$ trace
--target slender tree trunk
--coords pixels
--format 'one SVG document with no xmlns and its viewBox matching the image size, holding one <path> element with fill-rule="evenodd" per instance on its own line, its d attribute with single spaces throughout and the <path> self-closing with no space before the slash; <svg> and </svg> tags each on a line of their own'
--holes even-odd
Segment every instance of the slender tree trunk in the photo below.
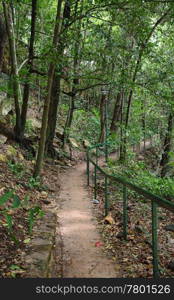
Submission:
<svg viewBox="0 0 174 300">
<path fill-rule="evenodd" d="M 169 114 L 168 121 L 168 129 L 165 137 L 164 144 L 163 148 L 164 150 L 160 164 L 161 168 L 161 177 L 170 176 L 172 171 L 173 167 L 169 165 L 170 159 L 170 152 L 173 151 L 173 147 L 174 143 L 173 144 L 174 134 L 174 115 L 173 111 Z"/>
<path fill-rule="evenodd" d="M 64 147 L 69 137 L 71 126 L 73 120 L 73 116 L 75 105 L 76 92 L 76 88 L 79 83 L 78 74 L 77 69 L 80 62 L 79 58 L 80 40 L 81 22 L 81 18 L 78 23 L 76 28 L 77 32 L 76 38 L 74 46 L 74 53 L 73 70 L 74 78 L 72 84 L 72 89 L 71 93 L 72 95 L 70 99 L 69 108 L 69 109 L 65 125 L 63 136 L 63 147 Z M 76 2 L 76 3 L 74 16 L 75 15 L 76 17 L 78 8 L 79 1 Z M 83 1 L 81 1 L 80 13 L 81 12 L 82 14 L 83 8 Z"/>
<path fill-rule="evenodd" d="M 114 110 L 111 123 L 110 128 L 110 133 L 115 133 L 118 129 L 118 122 L 120 121 L 121 113 L 121 93 L 120 91 L 117 95 L 115 103 Z"/>
<path fill-rule="evenodd" d="M 23 100 L 21 112 L 21 136 L 23 139 L 24 134 L 26 121 L 27 115 L 28 104 L 29 98 L 30 86 L 30 82 L 33 65 L 34 48 L 35 34 L 36 21 L 37 11 L 37 0 L 32 0 L 32 4 L 31 21 L 31 30 L 29 48 L 28 61 L 27 70 L 27 74 L 25 80 L 24 90 L 23 93 Z"/>
<path fill-rule="evenodd" d="M 143 135 L 144 147 L 144 151 L 145 149 L 146 134 L 146 118 L 145 107 L 145 103 L 143 100 L 141 103 L 141 108 L 142 112 L 141 116 L 142 130 Z"/>
<path fill-rule="evenodd" d="M 54 138 L 55 134 L 57 119 L 58 112 L 60 101 L 60 89 L 61 75 L 63 67 L 62 68 L 62 63 L 56 67 L 53 83 L 52 93 L 51 98 L 51 102 L 49 110 L 48 121 L 47 135 L 46 142 L 46 147 L 45 151 L 53 157 L 56 155 L 56 151 L 54 150 L 53 143 Z M 71 18 L 71 5 L 70 1 L 66 1 L 65 4 L 63 14 L 63 19 L 61 28 L 67 29 L 69 22 Z M 57 52 L 59 57 L 62 57 L 64 52 L 66 39 L 67 39 L 67 32 L 65 31 L 63 36 L 61 38 L 60 43 L 59 41 Z"/>
<path fill-rule="evenodd" d="M 121 113 L 120 128 L 120 152 L 119 159 L 120 161 L 124 161 L 124 124 L 123 126 L 124 122 L 124 107 L 125 97 L 125 93 L 123 90 L 121 93 Z"/>
<path fill-rule="evenodd" d="M 46 150 L 45 148 L 46 153 L 50 153 L 54 157 L 54 153 L 52 154 L 53 150 L 53 142 L 55 134 L 57 119 L 58 109 L 60 101 L 60 79 L 61 81 L 60 75 L 57 75 L 55 71 L 53 82 L 51 98 L 50 107 L 48 117 L 47 137 L 46 140 Z"/>
<path fill-rule="evenodd" d="M 133 96 L 134 91 L 134 87 L 136 80 L 138 71 L 139 71 L 143 55 L 149 41 L 158 25 L 163 21 L 170 11 L 171 9 L 170 7 L 156 22 L 147 36 L 147 37 L 140 47 L 138 59 L 137 59 L 134 72 L 133 74 L 132 81 L 133 88 L 131 88 L 130 93 L 129 91 L 127 110 L 126 113 L 125 124 L 124 135 L 123 150 L 124 148 L 123 160 L 125 160 L 126 156 L 126 150 L 127 138 L 126 134 L 128 127 L 129 122 L 130 112 Z"/>
<path fill-rule="evenodd" d="M 100 101 L 100 128 L 99 143 L 103 143 L 106 139 L 104 138 L 106 137 L 108 128 L 106 122 L 107 124 L 107 116 L 108 112 L 106 112 L 106 108 L 108 107 L 108 101 L 111 90 L 112 89 L 109 89 L 107 97 L 105 94 L 102 94 Z M 110 49 L 111 40 L 112 26 L 113 25 L 110 25 L 109 28 L 107 37 L 104 49 L 104 54 L 106 50 Z M 109 67 L 107 61 L 106 55 L 104 55 L 102 63 L 102 69 L 104 70 Z M 111 66 L 112 74 L 114 74 L 114 64 L 113 62 Z M 113 126 L 115 125 L 113 124 L 112 124 Z M 107 131 L 106 129 L 107 127 Z"/>
<path fill-rule="evenodd" d="M 63 137 L 63 145 L 64 147 L 69 137 L 71 126 L 73 118 L 73 116 L 75 105 L 75 95 L 72 95 L 70 99 L 69 106 L 68 114 L 67 117 L 64 130 Z"/>
<path fill-rule="evenodd" d="M 51 95 L 55 70 L 55 62 L 51 61 L 49 67 L 48 74 L 47 95 L 45 99 L 42 120 L 42 124 L 40 138 L 39 146 L 34 173 L 34 177 L 36 177 L 40 175 L 40 171 L 41 171 L 44 154 L 46 138 L 47 129 L 48 117 L 50 103 L 51 99 Z M 61 16 L 63 0 L 58 0 L 57 7 L 57 11 L 56 20 L 55 24 L 53 41 L 52 45 L 54 50 L 56 49 L 59 41 L 59 37 L 61 26 Z"/>
<path fill-rule="evenodd" d="M 2 68 L 3 62 L 4 50 L 6 43 L 7 38 L 5 25 L 1 17 L 0 18 L 0 73 Z"/>
<path fill-rule="evenodd" d="M 19 95 L 19 87 L 18 70 L 17 63 L 16 50 L 15 39 L 13 23 L 11 9 L 3 0 L 3 7 L 5 19 L 7 35 L 8 37 L 10 53 L 11 65 L 11 74 L 13 90 L 13 94 L 14 98 L 15 106 L 16 119 L 15 132 L 16 140 L 21 141 L 21 135 L 20 137 L 21 131 L 21 118 L 20 114 Z"/>
<path fill-rule="evenodd" d="M 105 107 L 106 95 L 102 95 L 101 97 L 100 106 L 100 130 L 99 143 L 103 143 L 105 138 L 105 120 L 106 122 L 105 117 Z"/>
</svg>

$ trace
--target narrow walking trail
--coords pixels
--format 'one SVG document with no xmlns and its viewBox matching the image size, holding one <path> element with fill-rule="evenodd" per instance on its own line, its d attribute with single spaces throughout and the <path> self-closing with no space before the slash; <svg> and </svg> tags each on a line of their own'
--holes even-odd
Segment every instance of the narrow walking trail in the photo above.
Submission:
<svg viewBox="0 0 174 300">
<path fill-rule="evenodd" d="M 117 278 L 121 277 L 119 270 L 120 268 L 118 262 L 114 262 L 104 254 L 103 247 L 96 247 L 95 243 L 99 241 L 101 242 L 101 237 L 97 228 L 97 222 L 93 214 L 92 207 L 91 198 L 86 186 L 86 162 L 81 162 L 74 167 L 64 172 L 61 176 L 61 189 L 59 199 L 59 201 L 61 208 L 58 215 L 63 246 L 63 267 L 62 274 L 63 278 Z M 150 139 L 145 142 L 142 142 L 135 147 L 131 148 L 138 153 L 145 149 L 150 148 L 154 140 Z M 110 155 L 110 157 L 117 157 L 118 153 L 117 152 Z"/>
<path fill-rule="evenodd" d="M 119 277 L 115 269 L 115 263 L 106 256 L 101 247 L 96 247 L 95 243 L 102 240 L 97 229 L 97 222 L 93 216 L 91 199 L 86 188 L 85 164 L 84 162 L 77 165 L 63 174 L 61 180 L 61 184 L 62 188 L 60 193 L 61 209 L 59 216 L 60 227 L 63 243 L 63 278 L 110 278 Z"/>
</svg>

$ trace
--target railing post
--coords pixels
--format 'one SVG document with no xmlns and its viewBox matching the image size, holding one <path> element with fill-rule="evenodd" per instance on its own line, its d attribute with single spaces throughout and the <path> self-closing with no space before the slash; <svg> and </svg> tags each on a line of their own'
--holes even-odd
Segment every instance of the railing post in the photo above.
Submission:
<svg viewBox="0 0 174 300">
<path fill-rule="evenodd" d="M 98 166 L 98 148 L 96 146 L 96 163 Z"/>
<path fill-rule="evenodd" d="M 105 148 L 105 161 L 107 164 L 108 160 L 108 145 L 106 141 Z"/>
<path fill-rule="evenodd" d="M 87 149 L 87 184 L 89 187 L 89 178 L 90 174 L 89 163 L 89 149 Z"/>
<path fill-rule="evenodd" d="M 95 164 L 94 169 L 94 199 L 98 198 L 97 197 L 97 169 Z"/>
<path fill-rule="evenodd" d="M 98 149 L 96 146 L 96 163 L 94 171 L 94 199 L 98 198 L 97 197 L 97 169 L 96 165 L 98 164 Z"/>
<path fill-rule="evenodd" d="M 109 215 L 108 214 L 109 209 L 108 196 L 108 178 L 105 174 L 105 216 Z"/>
<path fill-rule="evenodd" d="M 125 240 L 127 240 L 127 232 L 128 216 L 128 212 L 127 207 L 128 209 L 127 193 L 127 188 L 124 184 L 123 186 L 123 235 Z"/>
<path fill-rule="evenodd" d="M 153 274 L 154 278 L 159 278 L 160 276 L 160 274 L 158 266 L 158 240 L 157 229 L 158 225 L 157 210 L 158 206 L 156 202 L 152 200 L 151 202 L 152 206 L 152 244 L 153 262 Z"/>
</svg>

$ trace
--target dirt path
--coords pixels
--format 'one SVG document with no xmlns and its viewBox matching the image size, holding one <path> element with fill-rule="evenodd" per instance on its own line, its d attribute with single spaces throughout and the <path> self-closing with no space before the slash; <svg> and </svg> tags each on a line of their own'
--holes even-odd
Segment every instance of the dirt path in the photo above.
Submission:
<svg viewBox="0 0 174 300">
<path fill-rule="evenodd" d="M 59 220 L 63 243 L 63 278 L 69 278 L 67 277 L 76 278 L 110 278 L 119 277 L 115 269 L 115 263 L 110 260 L 104 253 L 102 247 L 96 247 L 95 243 L 102 240 L 97 230 L 97 223 L 92 212 L 92 206 L 90 197 L 86 187 L 85 163 L 81 163 L 63 174 L 61 179 L 62 183 L 61 182 L 62 189 L 60 194 L 61 206 L 61 210 L 59 213 Z"/>
<path fill-rule="evenodd" d="M 61 190 L 59 200 L 61 203 L 61 209 L 58 214 L 63 245 L 63 278 L 71 277 L 72 278 L 117 278 L 122 276 L 119 272 L 119 265 L 110 260 L 103 251 L 103 247 L 96 247 L 95 243 L 102 240 L 97 228 L 97 221 L 93 215 L 91 199 L 86 187 L 86 177 L 85 173 L 86 169 L 86 164 L 83 162 L 65 172 L 61 177 Z M 138 153 L 142 151 L 144 147 L 147 149 L 151 147 L 153 140 L 148 140 L 144 143 L 142 142 L 135 147 L 131 148 Z M 113 153 L 111 157 L 117 157 L 118 153 Z M 104 161 L 102 158 L 100 162 Z"/>
</svg>

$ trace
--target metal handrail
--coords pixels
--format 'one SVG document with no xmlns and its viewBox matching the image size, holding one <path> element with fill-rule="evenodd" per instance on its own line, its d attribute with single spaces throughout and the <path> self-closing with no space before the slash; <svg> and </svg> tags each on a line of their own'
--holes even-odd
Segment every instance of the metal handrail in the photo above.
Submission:
<svg viewBox="0 0 174 300">
<path fill-rule="evenodd" d="M 105 215 L 107 215 L 109 210 L 108 191 L 108 180 L 112 181 L 117 182 L 123 185 L 123 236 L 125 240 L 127 240 L 128 210 L 127 192 L 127 188 L 132 190 L 143 196 L 147 199 L 151 200 L 152 224 L 152 241 L 153 263 L 153 275 L 155 279 L 160 277 L 158 253 L 158 236 L 157 231 L 158 219 L 157 212 L 158 206 L 162 207 L 170 211 L 174 212 L 174 203 L 154 194 L 149 191 L 142 188 L 132 183 L 123 177 L 109 174 L 103 169 L 98 165 L 98 151 L 99 147 L 102 147 L 106 145 L 106 143 L 102 143 L 88 147 L 87 152 L 87 181 L 88 187 L 90 182 L 90 163 L 94 164 L 94 197 L 97 198 L 97 171 L 104 175 L 105 179 Z M 90 151 L 96 148 L 96 162 L 90 156 Z"/>
</svg>

